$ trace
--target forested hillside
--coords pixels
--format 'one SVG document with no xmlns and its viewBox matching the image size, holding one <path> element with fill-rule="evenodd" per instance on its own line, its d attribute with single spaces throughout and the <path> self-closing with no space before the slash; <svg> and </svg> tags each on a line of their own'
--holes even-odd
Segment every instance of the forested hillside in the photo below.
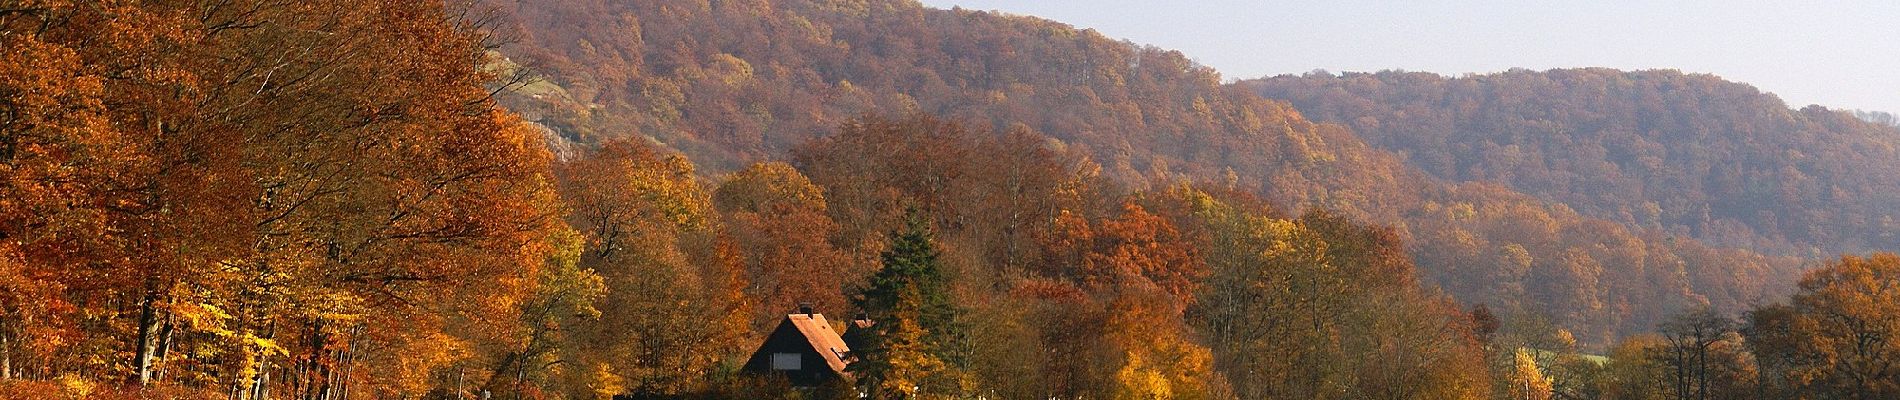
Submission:
<svg viewBox="0 0 1900 400">
<path fill-rule="evenodd" d="M 1022 129 L 995 131 L 922 115 L 831 120 L 820 138 L 800 141 L 788 159 L 706 174 L 691 160 L 630 133 L 597 138 L 556 159 L 537 132 L 490 96 L 521 88 L 503 76 L 482 8 L 428 2 L 254 0 L 217 3 L 31 3 L 0 16 L 0 298 L 0 398 L 605 398 L 612 397 L 801 398 L 781 380 L 735 373 L 735 364 L 797 301 L 877 322 L 851 355 L 857 380 L 835 395 L 1105 398 L 1358 397 L 1395 390 L 1449 398 L 1477 397 L 1492 387 L 1483 349 L 1459 306 L 1418 283 L 1399 233 L 1319 211 L 1291 214 L 1243 192 L 1171 181 L 1134 191 L 1107 178 L 1090 154 Z"/>
<path fill-rule="evenodd" d="M 1262 100 L 1244 88 L 1220 85 L 1221 76 L 1175 52 L 1113 40 L 1091 31 L 1041 19 L 962 10 L 934 10 L 906 1 L 669 1 L 526 0 L 499 3 L 518 20 L 520 43 L 502 49 L 518 62 L 535 67 L 563 91 L 527 93 L 504 102 L 570 137 L 585 142 L 628 135 L 643 136 L 692 156 L 714 173 L 731 170 L 746 161 L 783 158 L 795 144 L 824 135 L 828 127 L 862 114 L 931 114 L 1001 132 L 1022 131 L 1100 164 L 1107 179 L 1135 188 L 1179 180 L 1211 183 L 1253 193 L 1293 211 L 1319 206 L 1362 221 L 1395 225 L 1428 280 L 1469 304 L 1485 303 L 1513 313 L 1547 313 L 1591 344 L 1604 345 L 1617 333 L 1646 329 L 1668 311 L 1706 302 L 1731 311 L 1770 293 L 1796 269 L 1796 261 L 1707 246 L 1673 233 L 1611 219 L 1592 219 L 1500 186 L 1440 184 L 1389 153 L 1371 148 L 1342 126 L 1311 123 L 1284 103 Z"/>
<path fill-rule="evenodd" d="M 1048 399 L 1457 399 L 1834 397 L 1895 394 L 1900 341 L 1865 341 L 1895 335 L 1900 256 L 1843 257 L 1797 280 L 1798 259 L 1707 245 L 1668 226 L 1589 216 L 1493 182 L 1443 180 L 1361 140 L 1345 125 L 1316 123 L 1171 51 L 1142 47 L 1046 20 L 884 1 L 502 0 L 440 3 L 355 0 L 0 2 L 0 399 L 600 399 L 1027 398 Z M 747 356 L 802 302 L 831 317 L 850 349 L 830 348 L 844 378 L 798 390 L 778 371 L 742 371 Z"/>
<path fill-rule="evenodd" d="M 1451 78 L 1429 73 L 1388 72 L 1283 76 L 1242 83 L 1266 96 L 1289 101 L 1313 119 L 1347 125 L 1369 144 L 1404 155 L 1407 163 L 1436 177 L 1454 181 L 1489 181 L 1570 206 L 1583 214 L 1718 244 L 1800 256 L 1820 256 L 1839 252 L 1900 248 L 1900 163 L 1900 129 L 1859 119 L 1855 113 L 1810 106 L 1795 111 L 1771 94 L 1713 76 L 1664 71 L 1627 72 L 1603 69 L 1521 71 Z M 1867 118 L 1878 118 L 1879 113 L 1861 113 Z"/>
<path fill-rule="evenodd" d="M 541 302 L 539 281 L 564 276 L 558 262 L 573 234 L 551 217 L 560 211 L 539 133 L 493 102 L 486 87 L 495 77 L 480 70 L 489 36 L 456 16 L 458 9 L 436 2 L 9 2 L 0 6 L 0 398 L 268 398 L 362 398 L 429 391 L 450 367 L 511 347 L 528 325 L 515 323 L 520 310 Z"/>
</svg>

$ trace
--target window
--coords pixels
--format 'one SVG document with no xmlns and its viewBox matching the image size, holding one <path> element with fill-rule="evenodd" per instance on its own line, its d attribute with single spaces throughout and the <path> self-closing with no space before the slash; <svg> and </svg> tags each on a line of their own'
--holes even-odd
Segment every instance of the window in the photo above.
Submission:
<svg viewBox="0 0 1900 400">
<path fill-rule="evenodd" d="M 774 370 L 801 370 L 801 355 L 796 353 L 773 353 L 770 367 Z"/>
</svg>

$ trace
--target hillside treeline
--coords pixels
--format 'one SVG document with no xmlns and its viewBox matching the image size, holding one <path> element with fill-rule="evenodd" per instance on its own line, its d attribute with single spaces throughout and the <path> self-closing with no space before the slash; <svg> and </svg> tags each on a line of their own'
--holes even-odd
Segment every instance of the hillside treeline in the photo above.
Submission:
<svg viewBox="0 0 1900 400">
<path fill-rule="evenodd" d="M 1468 396 L 1489 384 L 1462 313 L 1446 299 L 1419 288 L 1395 233 L 1319 212 L 1289 217 L 1248 195 L 1173 182 L 1134 192 L 1113 185 L 1087 157 L 1020 130 L 995 135 L 926 117 L 857 120 L 796 150 L 793 164 L 762 162 L 708 182 L 690 161 L 631 138 L 607 140 L 571 160 L 553 161 L 537 132 L 494 104 L 486 38 L 457 8 L 429 3 L 253 2 L 224 4 L 48 5 L 7 16 L 6 79 L 4 247 L 0 247 L 0 382 L 7 397 L 356 398 L 599 398 L 619 394 L 753 398 L 786 388 L 734 374 L 735 364 L 771 324 L 801 300 L 844 315 L 863 310 L 890 330 L 862 356 L 864 389 L 883 397 L 986 393 L 1001 397 L 1223 397 L 1238 393 L 1356 393 L 1393 388 Z"/>
<path fill-rule="evenodd" d="M 453 3 L 241 0 L 227 2 L 0 2 L 0 398 L 1524 398 L 1578 387 L 1574 382 L 1688 382 L 1672 387 L 1719 388 L 1695 352 L 1697 381 L 1649 366 L 1616 380 L 1566 380 L 1556 360 L 1583 359 L 1595 366 L 1652 363 L 1685 347 L 1639 347 L 1607 364 L 1581 354 L 1623 334 L 1714 320 L 1789 281 L 1783 261 L 1590 219 L 1490 184 L 1442 185 L 1361 144 L 1343 127 L 1306 122 L 1288 107 L 1218 84 L 1218 76 L 1175 55 L 1071 31 L 1073 45 L 1103 50 L 1102 75 L 1125 77 L 1118 105 L 1063 102 L 1093 94 L 1087 85 L 1047 85 L 1074 91 L 1017 106 L 1022 115 L 942 100 L 961 109 L 838 106 L 801 95 L 827 91 L 697 93 L 677 105 L 678 120 L 645 120 L 635 101 L 586 94 L 547 63 L 558 85 L 523 79 L 493 50 L 515 33 L 497 28 L 490 7 Z M 1756 309 L 1740 337 L 1731 328 L 1696 331 L 1721 338 L 1748 337 L 1758 389 L 1785 393 L 1885 393 L 1887 342 L 1848 347 L 1849 338 L 1885 337 L 1891 257 L 1849 258 L 1810 276 L 1787 305 Z M 737 363 L 800 301 L 837 316 L 864 314 L 876 322 L 845 386 L 793 392 L 776 380 L 739 373 Z M 787 3 L 815 32 L 850 32 L 814 21 L 884 21 L 895 43 L 921 18 L 938 24 L 996 24 L 996 35 L 1059 23 L 971 12 L 926 10 L 912 3 Z M 694 149 L 686 118 L 770 92 L 786 97 L 754 108 L 809 130 L 701 166 L 696 155 L 733 144 L 710 139 Z M 592 14 L 694 22 L 796 14 L 741 6 L 767 3 L 653 4 L 654 11 Z M 1049 67 L 1030 45 L 1051 39 L 1021 33 L 1019 51 L 987 50 L 1022 62 L 995 72 L 1010 88 L 1043 92 L 1022 74 Z M 668 67 L 677 82 L 745 88 L 793 81 L 709 79 L 686 64 Z M 876 85 L 815 80 L 813 84 L 895 95 L 894 78 Z M 496 97 L 581 143 L 547 137 Z M 1088 132 L 1115 132 L 1126 147 L 1104 144 Z M 838 107 L 781 115 L 771 107 Z M 1669 342 L 1717 349 L 1719 339 Z M 652 78 L 636 68 L 622 90 Z M 668 41 L 663 48 L 698 54 L 695 46 Z M 887 59 L 846 51 L 853 63 Z M 556 158 L 547 144 L 574 147 Z"/>
<path fill-rule="evenodd" d="M 1522 70 L 1453 78 L 1427 73 L 1388 72 L 1283 76 L 1242 83 L 1268 97 L 1290 101 L 1311 119 L 1347 125 L 1369 144 L 1404 155 L 1408 164 L 1439 178 L 1454 181 L 1488 181 L 1569 206 L 1586 215 L 1720 245 L 1752 248 L 1772 253 L 1814 257 L 1840 252 L 1899 248 L 1900 176 L 1893 168 L 1900 132 L 1888 125 L 1863 121 L 1853 113 L 1814 106 L 1794 110 L 1771 94 L 1717 77 L 1664 70 L 1631 72 L 1603 69 L 1536 71 Z"/>
<path fill-rule="evenodd" d="M 1344 126 L 1311 123 L 1285 103 L 1263 100 L 1244 87 L 1221 85 L 1221 75 L 1175 52 L 1109 39 L 1096 32 L 1041 19 L 974 11 L 929 9 L 910 1 L 680 1 L 530 0 L 502 4 L 520 41 L 501 50 L 546 78 L 503 103 L 567 137 L 585 144 L 627 135 L 642 136 L 697 159 L 710 176 L 738 169 L 750 161 L 778 159 L 844 121 L 866 114 L 899 117 L 920 111 L 996 132 L 1026 131 L 1101 164 L 1103 177 L 1134 189 L 1159 190 L 1151 183 L 1190 180 L 1250 192 L 1290 212 L 1321 208 L 1358 221 L 1394 226 L 1427 282 L 1468 304 L 1484 303 L 1508 312 L 1549 315 L 1593 348 L 1607 347 L 1616 335 L 1644 331 L 1672 311 L 1708 304 L 1730 312 L 1786 292 L 1800 265 L 1797 260 L 1705 244 L 1681 233 L 1585 214 L 1491 183 L 1447 184 L 1362 141 Z"/>
<path fill-rule="evenodd" d="M 1786 301 L 1764 303 L 1741 313 L 1727 313 L 1705 308 L 1690 309 L 1670 316 L 1652 332 L 1626 337 L 1600 356 L 1578 352 L 1570 335 L 1533 320 L 1497 322 L 1474 309 L 1473 326 L 1503 371 L 1494 395 L 1515 399 L 1880 399 L 1900 395 L 1900 378 L 1896 378 L 1896 361 L 1900 361 L 1900 346 L 1887 339 L 1900 330 L 1900 300 L 1891 288 L 1900 283 L 1900 254 L 1876 253 L 1869 256 L 1843 256 L 1811 271 L 1798 281 L 1798 290 Z M 1519 346 L 1513 355 L 1502 355 L 1496 346 Z"/>
<path fill-rule="evenodd" d="M 634 137 L 604 139 L 565 159 L 553 159 L 539 132 L 496 104 L 491 94 L 513 89 L 499 74 L 480 8 L 424 2 L 260 2 L 32 3 L 0 13 L 5 41 L 0 103 L 5 146 L 0 195 L 0 393 L 9 398 L 601 398 L 615 395 L 750 398 L 791 393 L 781 383 L 737 374 L 735 364 L 796 301 L 880 321 L 877 339 L 859 355 L 859 389 L 881 396 L 1109 397 L 1352 396 L 1395 390 L 1468 398 L 1490 386 L 1466 317 L 1448 298 L 1419 287 L 1398 233 L 1318 210 L 1292 215 L 1233 188 L 1161 180 L 1140 191 L 1115 184 L 1089 156 L 1021 128 L 998 133 L 923 116 L 852 119 L 791 151 L 791 163 L 760 163 L 707 179 L 689 159 Z"/>
</svg>

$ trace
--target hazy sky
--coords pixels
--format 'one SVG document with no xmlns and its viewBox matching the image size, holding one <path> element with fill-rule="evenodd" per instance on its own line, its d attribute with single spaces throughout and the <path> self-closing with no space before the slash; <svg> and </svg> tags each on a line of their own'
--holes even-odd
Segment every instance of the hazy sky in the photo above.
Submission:
<svg viewBox="0 0 1900 400">
<path fill-rule="evenodd" d="M 1226 78 L 1250 78 L 1323 69 L 1336 72 L 1396 69 L 1451 74 L 1500 71 L 1514 67 L 1537 69 L 1596 66 L 1629 69 L 1672 68 L 1695 73 L 1711 73 L 1777 94 L 1795 108 L 1816 103 L 1835 108 L 1876 110 L 1900 113 L 1900 0 L 1870 0 L 1819 2 L 1783 1 L 1397 1 L 1253 1 L 1231 0 L 1157 1 L 1102 0 L 922 0 L 927 5 L 943 8 L 954 6 L 1038 16 L 1097 30 L 1108 36 L 1182 51 L 1197 61 L 1220 70 Z"/>
</svg>

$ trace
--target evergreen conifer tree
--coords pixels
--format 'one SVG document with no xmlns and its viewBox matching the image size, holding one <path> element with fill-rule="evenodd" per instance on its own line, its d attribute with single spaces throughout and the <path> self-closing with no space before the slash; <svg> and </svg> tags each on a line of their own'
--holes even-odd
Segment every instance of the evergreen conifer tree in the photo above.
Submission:
<svg viewBox="0 0 1900 400">
<path fill-rule="evenodd" d="M 927 220 L 912 210 L 906 213 L 906 223 L 902 230 L 890 233 L 890 248 L 881 254 L 882 267 L 869 281 L 869 285 L 855 301 L 857 308 L 875 323 L 870 329 L 852 329 L 846 336 L 859 360 L 851 366 L 862 389 L 875 398 L 901 398 L 934 397 L 958 393 L 969 386 L 969 381 L 960 372 L 967 359 L 958 309 L 951 297 L 948 280 L 937 261 L 939 254 L 929 230 Z"/>
</svg>

